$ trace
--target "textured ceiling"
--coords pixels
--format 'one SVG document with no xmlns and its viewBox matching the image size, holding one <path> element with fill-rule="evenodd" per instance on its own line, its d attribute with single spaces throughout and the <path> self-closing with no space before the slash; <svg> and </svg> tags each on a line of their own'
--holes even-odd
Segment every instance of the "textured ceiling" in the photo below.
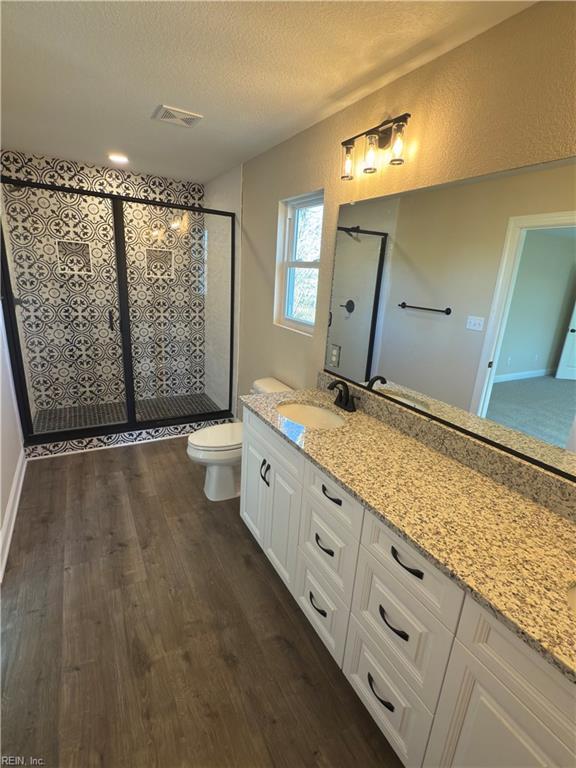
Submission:
<svg viewBox="0 0 576 768">
<path fill-rule="evenodd" d="M 132 170 L 205 181 L 259 153 L 527 7 L 530 2 L 172 2 L 2 2 L 2 147 L 106 165 L 109 151 L 126 152 Z M 160 102 L 200 113 L 206 117 L 190 130 L 152 121 L 151 114 Z"/>
</svg>

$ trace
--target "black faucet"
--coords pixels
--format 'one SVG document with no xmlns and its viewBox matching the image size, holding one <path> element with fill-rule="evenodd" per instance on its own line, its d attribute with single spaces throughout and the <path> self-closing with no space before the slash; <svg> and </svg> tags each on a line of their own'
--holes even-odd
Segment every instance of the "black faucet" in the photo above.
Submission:
<svg viewBox="0 0 576 768">
<path fill-rule="evenodd" d="M 378 381 L 386 386 L 387 382 L 386 378 L 380 375 L 374 375 L 369 381 L 367 385 L 367 389 L 369 390 L 373 390 L 374 386 Z"/>
<path fill-rule="evenodd" d="M 341 380 L 333 380 L 328 386 L 328 390 L 338 389 L 338 393 L 334 403 L 337 406 L 349 412 L 356 412 L 355 400 L 360 398 L 351 395 L 347 383 Z"/>
</svg>

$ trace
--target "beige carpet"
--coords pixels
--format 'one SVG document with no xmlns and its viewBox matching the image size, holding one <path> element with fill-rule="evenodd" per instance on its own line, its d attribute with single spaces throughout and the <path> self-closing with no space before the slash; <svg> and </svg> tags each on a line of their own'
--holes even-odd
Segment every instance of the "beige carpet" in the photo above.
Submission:
<svg viewBox="0 0 576 768">
<path fill-rule="evenodd" d="M 565 447 L 576 411 L 576 381 L 556 379 L 550 376 L 498 383 L 494 384 L 486 417 L 501 424 L 531 435 L 550 444 Z"/>
</svg>

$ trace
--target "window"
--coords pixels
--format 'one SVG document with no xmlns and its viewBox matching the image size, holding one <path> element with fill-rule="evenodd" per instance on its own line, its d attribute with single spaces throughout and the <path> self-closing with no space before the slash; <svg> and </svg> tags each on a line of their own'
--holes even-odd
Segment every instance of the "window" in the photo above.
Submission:
<svg viewBox="0 0 576 768">
<path fill-rule="evenodd" d="M 289 328 L 311 334 L 315 322 L 323 212 L 323 195 L 317 194 L 287 200 L 280 203 L 278 239 L 278 250 L 275 301 L 275 322 Z"/>
</svg>

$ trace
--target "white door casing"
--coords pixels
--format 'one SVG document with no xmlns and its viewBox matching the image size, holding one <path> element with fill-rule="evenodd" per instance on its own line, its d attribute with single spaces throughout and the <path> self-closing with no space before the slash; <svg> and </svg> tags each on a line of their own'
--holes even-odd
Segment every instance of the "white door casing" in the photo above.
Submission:
<svg viewBox="0 0 576 768">
<path fill-rule="evenodd" d="M 556 378 L 561 379 L 576 380 L 576 302 L 575 302 L 565 339 L 555 376 Z"/>
<path fill-rule="evenodd" d="M 526 235 L 529 230 L 576 226 L 576 211 L 561 212 L 513 217 L 509 220 L 502 257 L 495 287 L 483 345 L 470 406 L 470 412 L 484 418 L 488 408 L 498 359 L 505 331 Z"/>
</svg>

